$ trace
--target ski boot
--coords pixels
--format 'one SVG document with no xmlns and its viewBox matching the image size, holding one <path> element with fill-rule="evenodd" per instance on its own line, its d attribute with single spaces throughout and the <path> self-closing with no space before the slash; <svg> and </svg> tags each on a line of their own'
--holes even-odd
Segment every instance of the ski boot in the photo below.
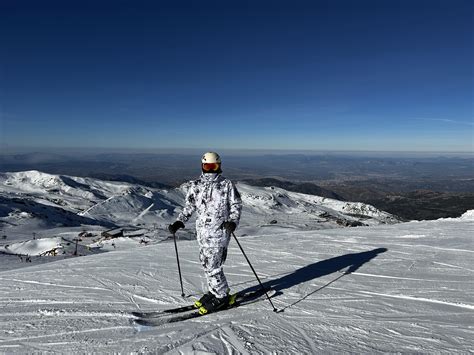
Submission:
<svg viewBox="0 0 474 355">
<path fill-rule="evenodd" d="M 211 292 L 207 292 L 207 293 L 203 295 L 200 299 L 194 302 L 194 306 L 195 308 L 199 308 L 201 307 L 210 300 L 215 297 Z"/>
<path fill-rule="evenodd" d="M 213 297 L 209 301 L 205 303 L 200 307 L 199 308 L 199 314 L 203 315 L 209 313 L 214 312 L 218 310 L 232 307 L 235 303 L 236 299 L 236 294 L 232 295 L 229 294 L 222 298 Z"/>
</svg>

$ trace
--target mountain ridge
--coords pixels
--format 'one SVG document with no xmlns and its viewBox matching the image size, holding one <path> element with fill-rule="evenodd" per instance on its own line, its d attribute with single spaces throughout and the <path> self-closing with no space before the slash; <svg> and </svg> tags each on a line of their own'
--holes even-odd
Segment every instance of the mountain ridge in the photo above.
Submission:
<svg viewBox="0 0 474 355">
<path fill-rule="evenodd" d="M 130 183 L 43 173 L 38 171 L 0 173 L 0 225 L 3 233 L 11 240 L 17 235 L 19 239 L 24 239 L 34 231 L 39 235 L 50 235 L 53 229 L 65 226 L 73 226 L 93 229 L 96 234 L 114 227 L 147 229 L 154 238 L 168 237 L 167 227 L 176 217 L 178 212 L 183 208 L 187 182 L 176 188 L 155 188 Z M 244 206 L 239 230 L 246 235 L 258 234 L 270 225 L 278 224 L 279 229 L 320 229 L 392 223 L 400 221 L 396 217 L 366 204 L 356 202 L 340 201 L 330 198 L 293 192 L 276 187 L 255 187 L 238 181 L 237 186 L 242 196 Z M 183 231 L 183 238 L 192 240 L 195 236 L 192 226 L 195 216 L 187 224 L 188 228 Z"/>
</svg>

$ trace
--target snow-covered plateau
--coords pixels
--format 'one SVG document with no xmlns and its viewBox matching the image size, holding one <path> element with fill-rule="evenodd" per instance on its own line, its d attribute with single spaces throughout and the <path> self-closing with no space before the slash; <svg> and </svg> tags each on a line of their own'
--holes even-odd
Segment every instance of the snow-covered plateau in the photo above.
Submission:
<svg viewBox="0 0 474 355">
<path fill-rule="evenodd" d="M 236 234 L 263 283 L 277 291 L 272 300 L 280 312 L 275 313 L 266 299 L 243 306 L 194 319 L 155 327 L 137 327 L 130 312 L 162 310 L 191 303 L 206 290 L 206 282 L 199 263 L 197 241 L 183 238 L 178 243 L 185 298 L 181 296 L 174 244 L 167 242 L 164 229 L 182 206 L 185 187 L 169 191 L 152 189 L 123 183 L 50 175 L 37 172 L 0 174 L 0 219 L 3 233 L 8 237 L 0 242 L 4 253 L 0 257 L 0 353 L 168 353 L 172 354 L 275 353 L 287 354 L 334 353 L 472 353 L 474 349 L 473 252 L 474 212 L 469 211 L 459 218 L 398 223 L 396 218 L 367 205 L 343 202 L 289 192 L 275 188 L 260 188 L 238 184 L 245 206 L 241 224 Z M 224 269 L 233 292 L 255 288 L 257 281 L 236 243 L 232 240 Z M 137 238 L 133 233 L 112 239 L 114 247 L 91 245 L 107 242 L 98 238 L 103 231 L 122 226 L 140 226 L 145 234 Z M 87 256 L 71 257 L 75 243 L 66 247 L 64 239 L 72 241 L 82 231 L 78 254 Z M 30 262 L 20 261 L 18 256 L 44 254 L 51 246 L 57 255 L 36 256 Z M 188 222 L 187 231 L 178 231 L 181 236 L 192 236 L 192 224 Z"/>
</svg>

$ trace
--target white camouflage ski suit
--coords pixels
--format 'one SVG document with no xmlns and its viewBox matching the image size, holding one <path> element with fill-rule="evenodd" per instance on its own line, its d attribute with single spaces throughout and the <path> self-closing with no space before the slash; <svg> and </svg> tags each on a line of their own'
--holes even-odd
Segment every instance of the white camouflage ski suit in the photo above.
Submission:
<svg viewBox="0 0 474 355">
<path fill-rule="evenodd" d="M 196 228 L 197 234 L 197 238 L 200 248 L 200 260 L 205 272 L 210 292 L 220 298 L 225 296 L 229 291 L 229 287 L 222 267 L 225 261 L 227 254 L 227 249 L 230 239 L 230 233 L 222 227 L 223 222 L 231 221 L 238 225 L 240 218 L 242 206 L 241 197 L 235 186 L 230 180 L 223 177 L 219 174 L 211 173 L 203 173 L 198 180 L 190 181 L 185 201 L 185 207 L 179 215 L 177 219 L 185 223 L 196 210 L 197 212 Z"/>
</svg>

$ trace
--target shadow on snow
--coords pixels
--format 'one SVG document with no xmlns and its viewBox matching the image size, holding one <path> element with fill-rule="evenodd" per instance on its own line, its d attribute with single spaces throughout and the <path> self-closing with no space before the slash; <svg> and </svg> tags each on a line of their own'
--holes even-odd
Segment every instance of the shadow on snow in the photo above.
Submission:
<svg viewBox="0 0 474 355">
<path fill-rule="evenodd" d="M 379 255 L 389 250 L 385 248 L 378 248 L 364 252 L 347 254 L 317 262 L 306 266 L 279 278 L 263 282 L 264 288 L 271 288 L 281 295 L 281 291 L 305 282 L 331 274 L 337 272 L 342 272 L 342 274 L 328 283 L 317 289 L 311 292 L 295 302 L 285 307 L 284 309 L 288 308 L 302 301 L 317 292 L 327 287 L 344 276 L 358 270 L 363 265 Z M 250 292 L 259 289 L 260 285 L 256 285 L 243 290 L 243 292 Z M 347 270 L 342 270 L 347 268 Z"/>
</svg>

